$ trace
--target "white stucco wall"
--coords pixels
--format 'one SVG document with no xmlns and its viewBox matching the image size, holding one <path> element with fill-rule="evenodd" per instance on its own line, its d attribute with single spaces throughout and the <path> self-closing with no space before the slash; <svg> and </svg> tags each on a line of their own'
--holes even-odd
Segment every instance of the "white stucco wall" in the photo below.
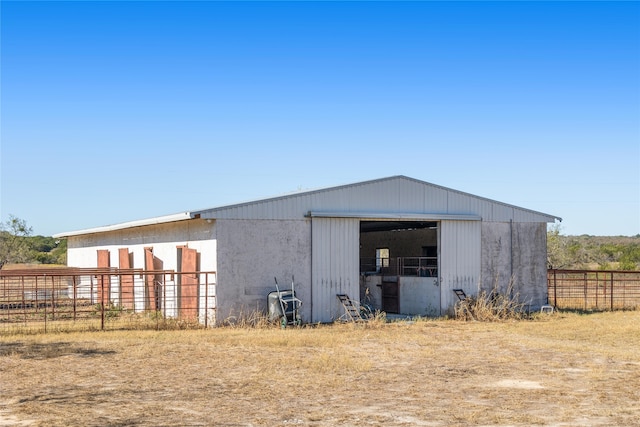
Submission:
<svg viewBox="0 0 640 427">
<path fill-rule="evenodd" d="M 311 295 L 311 219 L 301 220 L 216 220 L 217 226 L 218 256 L 217 272 L 218 322 L 223 322 L 227 319 L 232 320 L 242 316 L 250 316 L 257 311 L 267 312 L 267 295 L 275 289 L 274 276 L 282 289 L 290 289 L 293 276 L 295 280 L 295 290 L 298 297 L 302 302 L 300 313 L 304 322 L 310 321 Z"/>
<path fill-rule="evenodd" d="M 145 248 L 152 247 L 154 256 L 162 261 L 162 269 L 178 271 L 177 246 L 187 246 L 198 251 L 200 255 L 199 271 L 215 272 L 217 265 L 217 247 L 215 222 L 208 222 L 204 220 L 196 219 L 125 229 L 106 233 L 72 236 L 68 238 L 67 264 L 71 267 L 90 268 L 97 268 L 97 250 L 109 250 L 111 267 L 119 267 L 119 249 L 126 248 L 134 255 L 132 268 L 145 269 Z M 216 275 L 201 276 L 202 284 L 208 278 L 208 289 L 200 289 L 201 299 L 199 307 L 215 307 Z M 169 316 L 175 316 L 176 282 L 166 281 L 165 286 L 166 300 L 162 310 Z M 96 292 L 95 283 L 91 283 L 91 277 L 83 277 L 78 289 L 79 297 L 89 297 L 85 294 Z M 135 309 L 144 309 L 143 285 L 137 282 L 142 279 L 136 278 Z M 119 285 L 117 278 L 113 278 L 111 285 L 111 300 L 118 303 Z M 205 295 L 210 298 L 205 306 Z M 210 318 L 212 318 L 211 312 L 206 314 Z M 201 316 L 206 315 L 202 311 Z"/>
<path fill-rule="evenodd" d="M 184 245 L 197 250 L 201 255 L 200 271 L 216 271 L 216 251 L 215 222 L 210 223 L 204 220 L 196 219 L 183 221 L 125 229 L 106 233 L 72 236 L 68 238 L 67 264 L 72 267 L 93 268 L 97 267 L 97 249 L 105 249 L 110 251 L 111 267 L 118 267 L 118 248 L 128 248 L 133 254 L 134 268 L 144 268 L 144 247 L 153 247 L 154 255 L 163 261 L 164 269 L 170 269 L 177 270 L 177 246 Z"/>
<path fill-rule="evenodd" d="M 440 302 L 441 298 L 440 294 L 441 290 L 439 283 L 438 278 L 428 277 L 419 277 L 403 276 L 399 278 L 399 297 L 400 313 L 411 315 L 430 316 L 435 317 L 440 315 Z"/>
</svg>

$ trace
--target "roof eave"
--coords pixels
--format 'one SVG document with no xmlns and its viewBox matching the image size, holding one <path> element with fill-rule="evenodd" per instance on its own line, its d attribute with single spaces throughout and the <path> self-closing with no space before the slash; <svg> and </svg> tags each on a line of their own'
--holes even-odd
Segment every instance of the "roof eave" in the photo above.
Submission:
<svg viewBox="0 0 640 427">
<path fill-rule="evenodd" d="M 51 237 L 58 238 L 65 238 L 75 236 L 92 234 L 116 231 L 128 228 L 138 227 L 161 224 L 180 221 L 196 218 L 199 217 L 190 212 L 184 212 L 175 214 L 127 222 L 104 226 L 55 234 Z"/>
</svg>

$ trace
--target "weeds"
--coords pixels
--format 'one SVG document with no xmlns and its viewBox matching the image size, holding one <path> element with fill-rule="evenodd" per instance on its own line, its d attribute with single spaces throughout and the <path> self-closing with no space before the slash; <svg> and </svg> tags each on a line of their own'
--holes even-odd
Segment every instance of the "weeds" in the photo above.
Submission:
<svg viewBox="0 0 640 427">
<path fill-rule="evenodd" d="M 255 310 L 247 312 L 240 310 L 237 315 L 231 314 L 223 321 L 222 326 L 236 328 L 248 328 L 261 329 L 274 327 L 276 325 L 280 326 L 280 321 L 276 322 L 270 321 L 268 316 L 263 312 L 259 310 Z"/>
<path fill-rule="evenodd" d="M 522 319 L 527 316 L 526 303 L 520 301 L 519 293 L 514 290 L 513 281 L 511 281 L 504 293 L 498 293 L 496 287 L 489 293 L 482 291 L 476 296 L 468 296 L 463 300 L 457 303 L 455 309 L 455 315 L 456 319 L 468 321 L 469 320 L 482 321 L 489 322 L 493 321 L 516 320 Z"/>
</svg>

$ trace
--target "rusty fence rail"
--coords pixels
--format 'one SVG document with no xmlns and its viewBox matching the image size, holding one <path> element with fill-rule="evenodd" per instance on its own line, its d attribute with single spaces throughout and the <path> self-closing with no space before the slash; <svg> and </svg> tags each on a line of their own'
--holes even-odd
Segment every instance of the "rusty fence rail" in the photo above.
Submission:
<svg viewBox="0 0 640 427">
<path fill-rule="evenodd" d="M 212 271 L 178 272 L 170 270 L 108 269 L 82 269 L 68 268 L 45 270 L 0 270 L 0 331 L 13 329 L 48 330 L 90 329 L 98 330 L 132 328 L 143 329 L 178 327 L 206 327 L 215 325 L 216 297 L 216 273 Z"/>
<path fill-rule="evenodd" d="M 587 310 L 607 310 L 636 309 L 640 308 L 640 271 L 609 271 L 587 270 L 561 270 L 551 269 L 547 275 L 549 304 L 557 308 Z"/>
</svg>

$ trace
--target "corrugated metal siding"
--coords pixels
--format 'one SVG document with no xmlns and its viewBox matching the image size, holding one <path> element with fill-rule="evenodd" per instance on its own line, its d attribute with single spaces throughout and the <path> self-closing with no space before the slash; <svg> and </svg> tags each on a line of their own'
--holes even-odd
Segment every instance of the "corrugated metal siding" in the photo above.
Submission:
<svg viewBox="0 0 640 427">
<path fill-rule="evenodd" d="M 420 185 L 419 183 L 407 181 L 408 182 L 396 182 L 397 203 L 399 204 L 395 208 L 396 211 L 401 205 L 406 211 L 413 212 L 420 212 L 424 211 L 426 198 L 424 185 Z"/>
<path fill-rule="evenodd" d="M 424 186 L 424 190 L 423 211 L 433 213 L 448 213 L 448 192 L 440 188 L 431 186 Z"/>
<path fill-rule="evenodd" d="M 312 322 L 330 322 L 342 315 L 343 308 L 335 295 L 339 293 L 344 293 L 355 299 L 359 299 L 359 219 L 329 218 L 313 218 L 312 223 L 312 312 Z"/>
<path fill-rule="evenodd" d="M 542 222 L 544 221 L 536 220 L 538 217 L 535 212 L 525 210 L 521 209 L 513 209 L 513 222 L 529 223 L 532 222 Z"/>
<path fill-rule="evenodd" d="M 487 217 L 492 219 L 490 222 L 509 222 L 514 216 L 514 209 L 513 207 L 500 204 L 493 204 L 491 207 L 491 216 Z M 533 221 L 536 222 L 541 222 L 539 221 Z"/>
<path fill-rule="evenodd" d="M 442 298 L 441 303 L 442 312 L 445 313 L 451 310 L 458 299 L 452 289 L 463 289 L 467 295 L 477 294 L 481 276 L 481 221 L 442 221 L 440 233 L 440 269 Z"/>
</svg>

